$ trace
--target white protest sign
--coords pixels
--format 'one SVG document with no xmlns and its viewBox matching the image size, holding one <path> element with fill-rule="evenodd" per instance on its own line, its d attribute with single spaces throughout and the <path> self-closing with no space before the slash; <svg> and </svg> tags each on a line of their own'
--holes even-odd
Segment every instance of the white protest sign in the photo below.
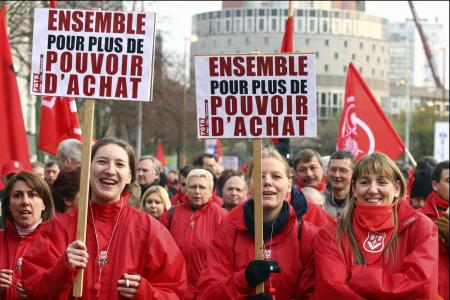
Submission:
<svg viewBox="0 0 450 300">
<path fill-rule="evenodd" d="M 317 133 L 316 92 L 316 63 L 314 54 L 300 54 L 291 53 L 271 55 L 239 55 L 195 56 L 196 97 L 198 132 L 198 138 L 234 138 L 315 137 Z"/>
<path fill-rule="evenodd" d="M 34 16 L 33 47 L 32 55 L 31 94 L 36 95 L 61 96 L 100 99 L 108 99 L 146 101 L 150 101 L 153 78 L 154 45 L 155 29 L 155 14 L 151 13 L 96 11 L 52 9 L 36 8 Z"/>
<path fill-rule="evenodd" d="M 449 122 L 435 122 L 434 143 L 434 157 L 438 162 L 442 161 L 450 159 L 449 158 Z"/>
<path fill-rule="evenodd" d="M 220 162 L 224 168 L 225 169 L 238 170 L 239 166 L 238 161 L 239 163 L 239 160 L 237 156 L 222 156 L 220 160 Z"/>
</svg>

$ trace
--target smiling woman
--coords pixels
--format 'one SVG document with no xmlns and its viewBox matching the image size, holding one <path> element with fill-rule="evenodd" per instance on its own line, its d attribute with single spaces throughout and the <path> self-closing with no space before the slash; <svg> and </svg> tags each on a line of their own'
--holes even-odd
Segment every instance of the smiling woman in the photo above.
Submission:
<svg viewBox="0 0 450 300">
<path fill-rule="evenodd" d="M 404 198 L 406 189 L 405 181 L 398 167 L 385 154 L 373 153 L 362 158 L 355 167 L 351 181 L 353 196 L 349 199 L 347 212 L 343 219 L 323 226 L 319 232 L 315 247 L 316 269 L 316 285 L 314 297 L 318 299 L 340 298 L 344 299 L 436 299 L 437 289 L 438 243 L 436 226 L 422 214 L 414 210 Z"/>
<path fill-rule="evenodd" d="M 8 183 L 5 190 L 5 197 L 2 207 L 2 215 L 6 217 L 4 220 L 5 230 L 0 232 L 0 299 L 17 299 L 23 295 L 23 291 L 21 282 L 22 264 L 22 259 L 32 241 L 43 230 L 46 221 L 50 220 L 54 215 L 54 210 L 53 199 L 48 185 L 42 178 L 28 171 L 22 171 L 12 178 Z"/>
<path fill-rule="evenodd" d="M 124 141 L 113 138 L 104 138 L 96 142 L 92 150 L 90 184 L 91 198 L 89 202 L 86 243 L 75 240 L 78 211 L 74 209 L 66 213 L 49 225 L 36 242 L 34 247 L 24 259 L 24 281 L 27 295 L 33 299 L 65 299 L 70 298 L 73 283 L 78 269 L 85 268 L 85 276 L 82 299 L 108 298 L 113 299 L 131 298 L 148 299 L 155 295 L 159 295 L 160 299 L 183 299 L 186 287 L 186 278 L 184 258 L 171 236 L 158 221 L 143 212 L 133 208 L 127 204 L 136 176 L 136 165 L 134 153 L 131 146 Z M 65 283 L 56 286 L 52 283 L 58 280 Z"/>
</svg>

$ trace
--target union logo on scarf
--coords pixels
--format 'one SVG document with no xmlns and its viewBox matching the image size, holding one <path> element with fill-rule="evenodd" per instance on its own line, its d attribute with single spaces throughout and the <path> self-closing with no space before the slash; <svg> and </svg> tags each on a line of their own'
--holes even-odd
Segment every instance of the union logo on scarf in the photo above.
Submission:
<svg viewBox="0 0 450 300">
<path fill-rule="evenodd" d="M 367 238 L 364 240 L 363 245 L 364 250 L 371 253 L 375 253 L 382 252 L 384 248 L 385 244 L 384 242 L 386 237 L 386 233 L 382 232 L 381 233 L 377 232 L 368 232 Z"/>
</svg>

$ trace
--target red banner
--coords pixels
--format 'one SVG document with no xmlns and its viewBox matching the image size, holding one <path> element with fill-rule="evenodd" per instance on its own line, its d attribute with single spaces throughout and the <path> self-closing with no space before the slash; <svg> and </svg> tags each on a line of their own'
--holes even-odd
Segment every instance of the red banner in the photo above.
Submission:
<svg viewBox="0 0 450 300">
<path fill-rule="evenodd" d="M 19 161 L 25 169 L 31 169 L 29 152 L 25 126 L 22 112 L 17 80 L 13 68 L 13 61 L 9 42 L 7 34 L 7 29 L 5 16 L 6 12 L 6 4 L 1 8 L 0 15 L 0 48 L 0 146 L 0 168 L 5 163 L 11 160 Z"/>
<path fill-rule="evenodd" d="M 161 164 L 165 169 L 166 165 L 165 153 L 164 151 L 163 144 L 161 141 L 157 144 L 156 155 L 156 159 L 160 161 Z"/>
<path fill-rule="evenodd" d="M 364 154 L 369 154 L 375 151 L 384 153 L 394 160 L 398 159 L 405 151 L 405 145 L 385 114 L 361 76 L 352 63 L 349 66 L 347 77 L 344 107 L 340 123 L 337 145 L 337 149 L 346 149 L 352 152 L 358 161 Z"/>
</svg>

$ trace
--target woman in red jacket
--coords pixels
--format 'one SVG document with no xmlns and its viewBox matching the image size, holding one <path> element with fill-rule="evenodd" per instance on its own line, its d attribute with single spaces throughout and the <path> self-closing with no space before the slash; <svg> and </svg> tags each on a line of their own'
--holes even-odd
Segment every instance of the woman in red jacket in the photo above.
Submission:
<svg viewBox="0 0 450 300">
<path fill-rule="evenodd" d="M 0 231 L 0 299 L 18 299 L 23 293 L 21 279 L 22 263 L 22 259 L 32 241 L 41 231 L 44 227 L 45 222 L 54 217 L 54 207 L 52 195 L 48 184 L 40 177 L 28 171 L 22 171 L 12 178 L 8 183 L 5 189 L 5 197 L 2 207 L 2 212 L 5 229 Z"/>
<path fill-rule="evenodd" d="M 264 220 L 263 232 L 264 244 L 264 260 L 254 260 L 254 204 L 252 199 L 234 208 L 223 222 L 222 226 L 212 244 L 208 254 L 205 267 L 197 286 L 198 299 L 274 299 L 281 300 L 309 298 L 313 291 L 314 268 L 312 245 L 317 229 L 314 225 L 305 222 L 300 225 L 292 207 L 287 202 L 291 190 L 290 167 L 281 155 L 271 146 L 262 151 L 262 184 Z M 263 282 L 265 286 L 265 293 L 255 294 L 255 287 Z M 254 166 L 251 162 L 248 171 L 250 177 Z M 250 190 L 254 192 L 253 182 L 250 180 Z"/>
<path fill-rule="evenodd" d="M 424 215 L 415 211 L 404 198 L 406 187 L 404 179 L 396 164 L 382 153 L 373 153 L 362 158 L 355 167 L 352 178 L 352 189 L 353 195 L 350 200 L 348 212 L 342 220 L 330 223 L 321 228 L 315 246 L 316 270 L 316 284 L 314 296 L 317 299 L 435 299 L 437 292 L 438 243 L 436 226 Z"/>
<path fill-rule="evenodd" d="M 179 205 L 174 207 L 163 215 L 160 220 L 170 231 L 186 260 L 186 267 L 188 282 L 188 287 L 185 300 L 195 299 L 194 293 L 198 278 L 203 269 L 208 249 L 220 226 L 223 219 L 228 212 L 216 203 L 213 199 L 213 189 L 214 185 L 212 173 L 205 169 L 194 169 L 188 173 L 186 182 L 187 196 L 187 201 Z"/>
<path fill-rule="evenodd" d="M 69 299 L 78 268 L 84 268 L 83 295 L 82 299 L 106 299 L 110 300 L 127 298 L 140 299 L 183 299 L 186 287 L 186 279 L 184 258 L 167 230 L 151 216 L 128 205 L 129 193 L 136 177 L 135 157 L 132 148 L 126 142 L 113 138 L 104 138 L 96 142 L 92 149 L 90 180 L 91 198 L 88 205 L 86 243 L 76 240 L 77 209 L 73 209 L 50 223 L 32 245 L 24 259 L 23 275 L 25 292 L 32 299 Z"/>
</svg>

